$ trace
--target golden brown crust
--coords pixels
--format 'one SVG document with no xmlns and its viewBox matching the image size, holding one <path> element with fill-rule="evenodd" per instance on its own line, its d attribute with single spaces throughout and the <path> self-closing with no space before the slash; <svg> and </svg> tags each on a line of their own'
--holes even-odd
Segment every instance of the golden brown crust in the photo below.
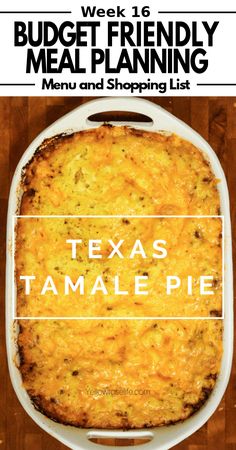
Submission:
<svg viewBox="0 0 236 450">
<path fill-rule="evenodd" d="M 56 404 L 54 399 L 47 399 L 41 395 L 35 396 L 28 391 L 32 402 L 36 409 L 49 418 L 54 421 L 67 425 L 85 428 L 90 428 L 94 427 L 93 423 L 90 423 L 88 419 L 87 414 L 83 412 L 77 420 L 72 420 L 68 421 L 66 412 L 62 413 L 58 408 Z M 166 426 L 175 424 L 179 422 L 183 422 L 186 418 L 190 417 L 200 409 L 205 403 L 209 397 L 214 387 L 208 388 L 203 388 L 198 401 L 192 404 L 188 403 L 184 404 L 184 408 L 186 412 L 186 417 L 174 420 L 165 420 L 161 423 L 156 424 L 151 422 L 143 423 L 142 428 L 151 428 L 155 426 Z M 124 430 L 135 428 L 132 422 L 133 421 L 129 421 L 128 417 L 120 412 L 117 412 L 117 416 L 120 417 L 120 424 L 117 424 L 116 428 L 120 428 Z M 113 429 L 114 427 L 112 423 L 106 422 L 105 427 Z M 215 381 L 217 377 L 213 374 Z"/>
<path fill-rule="evenodd" d="M 222 349 L 222 325 L 220 320 L 199 321 L 195 320 L 119 321 L 53 321 L 21 320 L 18 342 L 21 362 L 20 367 L 25 387 L 37 409 L 55 421 L 80 427 L 117 428 L 126 429 L 159 426 L 184 420 L 200 408 L 214 387 L 220 368 Z M 61 135 L 45 140 L 25 168 L 23 176 L 24 193 L 20 207 L 20 215 L 62 214 L 66 215 L 101 214 L 174 215 L 218 215 L 220 206 L 217 182 L 201 152 L 191 144 L 174 135 L 167 136 L 126 127 L 103 126 L 97 129 L 66 135 Z M 19 223 L 17 231 L 16 266 L 16 275 L 34 265 L 34 248 L 27 239 L 30 229 L 26 222 Z M 221 248 L 221 237 L 219 233 L 219 223 L 213 226 L 209 221 L 210 240 L 197 229 L 189 235 L 195 246 L 199 244 L 218 261 Z M 22 292 L 18 292 L 18 314 L 23 315 L 31 314 L 36 306 L 26 302 Z M 209 305 L 207 315 L 220 316 L 220 303 Z M 35 251 L 41 250 L 42 268 L 45 261 L 42 242 L 39 237 Z M 215 289 L 221 292 L 221 280 L 218 273 L 215 280 Z M 34 230 L 43 225 L 34 223 Z M 128 230 L 129 224 L 123 223 L 123 227 Z M 68 220 L 68 227 L 74 228 Z"/>
</svg>

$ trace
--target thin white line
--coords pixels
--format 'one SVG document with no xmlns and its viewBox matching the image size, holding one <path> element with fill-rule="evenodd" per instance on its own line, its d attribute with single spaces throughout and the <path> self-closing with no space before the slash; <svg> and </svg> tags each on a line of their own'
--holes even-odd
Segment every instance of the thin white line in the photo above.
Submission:
<svg viewBox="0 0 236 450">
<path fill-rule="evenodd" d="M 210 316 L 202 317 L 148 317 L 108 317 L 104 316 L 92 317 L 60 317 L 18 317 L 18 316 L 13 319 L 16 320 L 221 320 L 224 318 L 222 317 L 214 317 Z"/>
<path fill-rule="evenodd" d="M 16 215 L 13 217 L 20 218 L 128 218 L 180 218 L 221 218 L 224 216 L 218 215 Z"/>
<path fill-rule="evenodd" d="M 225 289 L 224 285 L 225 277 L 225 231 L 224 216 L 222 216 L 222 245 L 221 249 L 222 253 L 222 316 L 224 320 L 225 302 Z"/>
<path fill-rule="evenodd" d="M 14 321 L 14 316 L 16 311 L 16 307 L 15 290 L 15 218 L 13 215 L 12 222 L 12 263 L 11 261 L 12 267 L 12 281 L 11 279 L 12 286 L 12 290 L 13 306 L 12 304 L 13 312 L 12 310 L 13 319 Z"/>
</svg>

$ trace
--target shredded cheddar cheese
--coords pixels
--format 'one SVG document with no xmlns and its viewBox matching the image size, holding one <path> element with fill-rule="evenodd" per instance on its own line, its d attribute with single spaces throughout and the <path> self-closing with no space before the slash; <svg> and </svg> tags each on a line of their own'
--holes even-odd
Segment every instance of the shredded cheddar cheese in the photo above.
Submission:
<svg viewBox="0 0 236 450">
<path fill-rule="evenodd" d="M 16 278 L 21 274 L 37 274 L 31 295 L 27 296 L 19 283 L 17 295 L 17 312 L 20 317 L 120 316 L 134 319 L 90 320 L 21 320 L 18 341 L 21 362 L 20 367 L 24 385 L 36 408 L 54 420 L 80 427 L 119 428 L 135 428 L 159 426 L 184 420 L 201 407 L 214 387 L 220 369 L 222 350 L 222 321 L 213 318 L 221 316 L 222 273 L 221 254 L 221 218 L 210 219 L 137 219 L 121 217 L 100 220 L 63 218 L 55 221 L 36 218 L 19 220 L 17 226 L 16 257 Z M 70 136 L 60 136 L 44 141 L 25 169 L 23 181 L 24 194 L 20 206 L 20 214 L 28 216 L 73 215 L 81 216 L 112 215 L 125 216 L 220 215 L 220 206 L 217 182 L 202 152 L 176 135 L 166 135 L 121 127 L 103 126 L 97 129 L 76 133 Z M 50 274 L 56 277 L 59 290 L 67 272 L 75 282 L 78 274 L 84 274 L 88 283 L 92 283 L 96 275 L 102 274 L 107 289 L 111 288 L 113 277 L 118 273 L 127 287 L 132 285 L 133 276 L 148 274 L 152 296 L 136 298 L 132 292 L 123 300 L 119 297 L 105 298 L 98 292 L 92 300 L 88 294 L 82 301 L 75 301 L 77 293 L 72 293 L 66 298 L 61 292 L 58 299 L 49 293 L 43 301 L 39 293 L 46 276 Z M 185 281 L 174 298 L 167 299 L 161 284 L 156 282 L 164 274 L 176 274 L 185 279 L 191 273 L 198 281 L 200 275 L 213 275 L 212 288 L 215 294 L 202 300 L 199 295 L 199 281 L 194 284 L 191 298 L 187 299 Z M 87 257 L 87 247 L 83 245 L 77 259 L 72 259 L 66 239 L 75 239 L 79 232 L 86 242 L 96 234 L 103 239 L 102 258 L 90 261 Z M 152 255 L 151 249 L 155 237 L 167 240 L 168 257 L 157 263 L 151 258 L 127 258 L 135 240 L 140 238 L 148 255 Z M 108 258 L 110 248 L 105 244 L 109 238 L 125 240 L 125 261 L 119 257 Z M 136 318 L 149 316 L 154 317 L 212 317 L 205 320 L 172 319 L 140 320 Z"/>
</svg>

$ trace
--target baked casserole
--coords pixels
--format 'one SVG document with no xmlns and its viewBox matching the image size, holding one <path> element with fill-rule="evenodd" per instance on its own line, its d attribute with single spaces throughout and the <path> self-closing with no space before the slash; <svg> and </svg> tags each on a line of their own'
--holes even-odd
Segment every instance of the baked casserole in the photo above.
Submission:
<svg viewBox="0 0 236 450">
<path fill-rule="evenodd" d="M 59 242 L 59 237 L 72 238 L 79 231 L 88 238 L 89 220 L 66 218 L 53 222 L 47 222 L 37 216 L 120 216 L 108 222 L 105 218 L 93 223 L 93 234 L 102 231 L 107 237 L 112 227 L 113 235 L 130 240 L 141 233 L 143 241 L 147 246 L 158 225 L 172 240 L 172 244 L 182 257 L 182 264 L 167 262 L 169 272 L 187 274 L 190 266 L 195 275 L 214 273 L 213 285 L 214 295 L 202 303 L 194 295 L 190 302 L 185 300 L 184 291 L 180 291 L 178 306 L 165 299 L 163 294 L 154 286 L 155 309 L 150 301 L 120 301 L 111 296 L 101 302 L 84 301 L 76 304 L 59 300 L 55 301 L 49 296 L 42 302 L 37 294 L 27 297 L 20 283 L 17 287 L 17 313 L 19 317 L 59 317 L 51 320 L 19 320 L 18 344 L 20 357 L 20 369 L 25 387 L 36 408 L 55 421 L 80 427 L 113 428 L 123 429 L 161 426 L 186 419 L 203 405 L 214 387 L 220 368 L 222 352 L 222 321 L 217 319 L 221 317 L 222 271 L 221 257 L 222 239 L 220 218 L 189 221 L 183 216 L 216 216 L 220 215 L 220 203 L 216 180 L 209 165 L 200 150 L 178 136 L 143 131 L 126 127 L 105 126 L 69 135 L 61 135 L 44 141 L 25 168 L 22 181 L 24 192 L 19 209 L 20 215 L 37 217 L 18 221 L 16 232 L 16 277 L 23 273 L 34 273 L 40 265 L 39 279 L 49 273 L 61 279 L 68 269 L 72 274 L 85 273 L 90 280 L 100 265 L 106 285 L 110 286 L 114 273 L 124 273 L 122 259 L 100 260 L 93 264 L 83 258 L 73 261 L 65 257 L 66 250 Z M 160 265 L 131 261 L 123 276 L 129 282 L 130 273 L 150 274 L 150 281 L 159 275 Z M 86 317 L 118 316 L 116 320 L 93 319 L 77 320 L 64 320 L 60 317 L 84 315 L 86 304 Z M 195 320 L 175 319 L 144 320 L 137 317 L 156 316 L 186 317 L 195 316 Z M 164 216 L 156 226 L 155 218 L 134 222 L 124 216 Z M 178 221 L 169 222 L 165 216 L 182 216 Z M 120 316 L 135 318 L 119 320 Z M 207 255 L 203 264 L 201 255 Z M 211 317 L 201 321 L 198 317 Z M 49 238 L 53 233 L 54 243 Z"/>
</svg>

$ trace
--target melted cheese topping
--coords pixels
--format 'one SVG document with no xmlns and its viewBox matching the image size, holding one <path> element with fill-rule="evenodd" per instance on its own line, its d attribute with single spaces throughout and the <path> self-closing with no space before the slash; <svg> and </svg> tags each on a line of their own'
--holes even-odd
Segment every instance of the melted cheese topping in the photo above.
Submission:
<svg viewBox="0 0 236 450">
<path fill-rule="evenodd" d="M 19 345 L 21 357 L 21 370 L 25 386 L 36 407 L 53 419 L 78 426 L 106 428 L 126 428 L 163 425 L 187 418 L 205 401 L 213 387 L 219 371 L 222 351 L 221 334 L 221 320 L 82 320 L 38 320 L 20 321 Z M 104 126 L 94 130 L 56 138 L 44 142 L 25 170 L 24 193 L 20 209 L 22 215 L 219 215 L 219 197 L 215 179 L 201 152 L 191 144 L 174 135 L 168 136 L 125 128 Z M 186 275 L 190 266 L 194 275 L 214 273 L 214 297 L 201 302 L 194 290 L 193 299 L 187 301 L 182 289 L 174 301 L 167 301 L 154 284 L 152 288 L 156 300 L 155 305 L 149 301 L 135 303 L 129 295 L 129 303 L 120 300 L 93 302 L 88 298 L 76 305 L 71 294 L 66 306 L 62 295 L 57 301 L 49 295 L 43 302 L 37 294 L 26 298 L 20 285 L 18 291 L 18 316 L 110 315 L 127 316 L 221 315 L 221 219 L 187 220 L 181 218 L 176 221 L 139 221 L 105 220 L 91 225 L 93 231 L 110 237 L 111 230 L 118 239 L 126 238 L 128 249 L 135 237 L 141 237 L 148 249 L 156 233 L 166 239 L 184 263 L 176 265 L 175 258 L 164 260 L 162 266 L 138 261 L 128 261 L 124 274 L 124 263 L 116 258 L 111 260 L 104 259 L 92 263 L 85 259 L 73 261 L 68 259 L 68 251 L 62 244 L 66 237 L 74 238 L 78 227 L 87 240 L 91 233 L 89 220 L 80 222 L 70 219 L 55 222 L 32 219 L 20 220 L 17 228 L 16 273 L 28 272 L 40 271 L 36 286 L 50 273 L 62 278 L 64 273 L 86 272 L 89 280 L 102 271 L 109 288 L 113 273 L 120 273 L 129 284 L 131 274 L 148 271 L 151 283 L 163 271 L 177 270 L 181 276 Z M 51 241 L 52 231 L 56 239 Z"/>
</svg>

